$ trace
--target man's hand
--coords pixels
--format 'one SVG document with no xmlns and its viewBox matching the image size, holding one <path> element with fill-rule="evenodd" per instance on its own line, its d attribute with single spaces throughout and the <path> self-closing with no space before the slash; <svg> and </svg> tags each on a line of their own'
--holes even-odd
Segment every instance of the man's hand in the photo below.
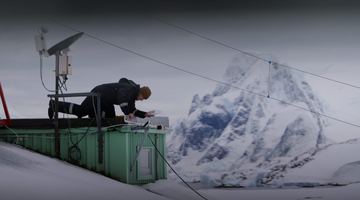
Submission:
<svg viewBox="0 0 360 200">
<path fill-rule="evenodd" d="M 150 111 L 145 113 L 145 117 L 151 117 L 155 116 L 155 111 Z"/>
<path fill-rule="evenodd" d="M 125 120 L 130 121 L 134 121 L 136 118 L 134 114 L 132 113 L 131 113 L 125 117 L 128 118 Z"/>
</svg>

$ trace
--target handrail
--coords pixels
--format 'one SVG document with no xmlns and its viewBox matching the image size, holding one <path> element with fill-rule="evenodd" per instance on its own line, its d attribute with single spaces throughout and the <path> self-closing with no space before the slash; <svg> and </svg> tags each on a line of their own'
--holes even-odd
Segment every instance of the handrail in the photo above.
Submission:
<svg viewBox="0 0 360 200">
<path fill-rule="evenodd" d="M 87 96 L 96 97 L 97 99 L 97 107 L 95 111 L 95 107 L 94 105 L 94 110 L 96 118 L 97 123 L 98 135 L 98 146 L 99 144 L 98 153 L 99 163 L 103 163 L 104 142 L 101 122 L 101 95 L 98 93 L 91 92 L 87 93 L 70 93 L 56 94 L 52 94 L 46 95 L 51 98 L 68 97 L 80 97 Z"/>
</svg>

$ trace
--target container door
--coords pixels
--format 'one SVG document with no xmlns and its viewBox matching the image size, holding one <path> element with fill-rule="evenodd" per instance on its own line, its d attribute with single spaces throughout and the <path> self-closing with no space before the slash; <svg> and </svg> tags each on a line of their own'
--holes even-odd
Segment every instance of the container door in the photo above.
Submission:
<svg viewBox="0 0 360 200">
<path fill-rule="evenodd" d="M 138 180 L 153 180 L 155 176 L 155 159 L 154 148 L 152 147 L 143 147 L 139 153 L 139 156 L 137 162 L 137 176 Z"/>
</svg>

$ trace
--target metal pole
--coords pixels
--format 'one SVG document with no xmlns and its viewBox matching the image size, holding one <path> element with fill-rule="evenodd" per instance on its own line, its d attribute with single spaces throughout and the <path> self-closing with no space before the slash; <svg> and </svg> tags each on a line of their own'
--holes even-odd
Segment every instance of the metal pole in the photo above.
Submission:
<svg viewBox="0 0 360 200">
<path fill-rule="evenodd" d="M 102 134 L 101 127 L 102 114 L 101 111 L 101 97 L 99 93 L 97 95 L 97 120 L 98 138 L 98 155 L 99 163 L 102 164 L 103 162 L 104 142 L 103 133 Z"/>
<path fill-rule="evenodd" d="M 55 79 L 55 102 L 54 115 L 55 113 L 54 120 L 55 138 L 55 156 L 58 158 L 60 158 L 60 141 L 59 122 L 58 118 L 59 104 L 59 96 L 58 98 L 59 90 L 59 59 L 60 53 L 58 50 L 56 53 Z"/>
</svg>

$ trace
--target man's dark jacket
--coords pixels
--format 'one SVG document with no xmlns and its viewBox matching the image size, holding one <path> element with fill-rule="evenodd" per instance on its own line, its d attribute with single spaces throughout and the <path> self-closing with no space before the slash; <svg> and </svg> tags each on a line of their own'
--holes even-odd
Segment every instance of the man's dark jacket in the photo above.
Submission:
<svg viewBox="0 0 360 200">
<path fill-rule="evenodd" d="M 136 116 L 141 118 L 145 118 L 145 112 L 136 109 L 135 105 L 135 101 L 139 95 L 140 86 L 132 81 L 125 78 L 121 78 L 118 83 L 113 83 L 103 84 L 95 87 L 91 92 L 96 92 L 101 94 L 101 104 L 105 106 L 110 105 L 119 105 L 121 109 L 125 115 L 132 113 Z"/>
</svg>

